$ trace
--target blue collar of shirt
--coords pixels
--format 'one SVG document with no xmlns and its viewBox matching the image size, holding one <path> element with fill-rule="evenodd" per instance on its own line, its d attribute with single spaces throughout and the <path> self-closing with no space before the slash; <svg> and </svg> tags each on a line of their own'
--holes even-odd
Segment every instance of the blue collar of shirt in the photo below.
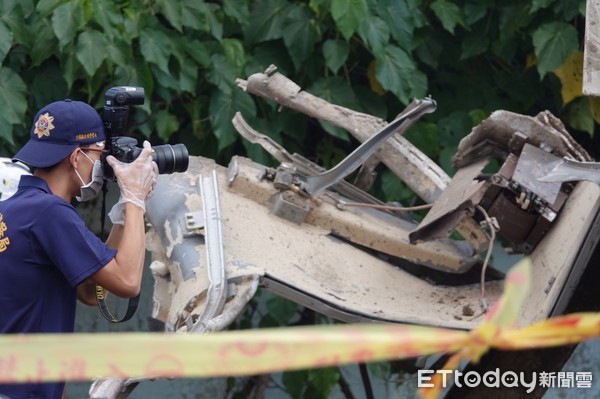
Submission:
<svg viewBox="0 0 600 399">
<path fill-rule="evenodd" d="M 19 185 L 19 189 L 26 188 L 36 188 L 41 190 L 49 194 L 53 194 L 52 193 L 47 184 L 46 181 L 36 176 L 24 175 L 20 177 Z"/>
</svg>

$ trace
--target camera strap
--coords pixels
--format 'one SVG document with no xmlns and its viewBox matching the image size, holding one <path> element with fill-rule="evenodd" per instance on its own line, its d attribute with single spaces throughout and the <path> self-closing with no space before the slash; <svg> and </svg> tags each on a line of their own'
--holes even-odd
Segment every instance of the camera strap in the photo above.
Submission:
<svg viewBox="0 0 600 399">
<path fill-rule="evenodd" d="M 129 299 L 128 306 L 125 314 L 122 319 L 117 319 L 110 311 L 106 302 L 106 297 L 104 293 L 104 289 L 101 285 L 96 285 L 96 297 L 99 310 L 103 317 L 107 320 L 113 323 L 120 323 L 129 320 L 135 313 L 137 309 L 139 300 L 139 294 L 135 297 Z M 108 190 L 107 186 L 107 182 L 105 179 L 102 189 L 103 197 L 102 195 L 101 218 L 101 234 L 104 238 L 104 233 L 106 209 L 106 194 Z"/>
<path fill-rule="evenodd" d="M 99 285 L 96 285 L 96 297 L 98 305 L 100 312 L 105 319 L 113 323 L 118 323 L 126 321 L 130 319 L 134 315 L 138 305 L 140 294 L 133 298 L 129 298 L 128 305 L 125 315 L 120 319 L 116 318 L 109 309 L 106 300 L 105 292 L 103 287 Z"/>
</svg>

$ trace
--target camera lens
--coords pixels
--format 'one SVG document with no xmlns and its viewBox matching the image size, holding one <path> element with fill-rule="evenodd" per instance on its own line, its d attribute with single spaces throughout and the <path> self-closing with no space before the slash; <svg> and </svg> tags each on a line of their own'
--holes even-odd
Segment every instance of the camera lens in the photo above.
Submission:
<svg viewBox="0 0 600 399">
<path fill-rule="evenodd" d="M 152 147 L 154 151 L 152 158 L 157 164 L 159 172 L 159 174 L 169 174 L 177 172 L 184 172 L 187 170 L 189 163 L 189 157 L 187 148 L 182 144 L 168 145 L 158 145 Z"/>
</svg>

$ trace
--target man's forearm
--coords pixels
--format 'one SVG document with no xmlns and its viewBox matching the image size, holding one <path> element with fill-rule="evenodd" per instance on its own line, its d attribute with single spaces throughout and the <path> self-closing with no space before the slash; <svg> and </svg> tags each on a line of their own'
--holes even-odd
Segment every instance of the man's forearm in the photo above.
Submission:
<svg viewBox="0 0 600 399">
<path fill-rule="evenodd" d="M 111 248 L 116 249 L 118 249 L 118 247 L 122 238 L 124 229 L 124 226 L 120 224 L 115 224 L 112 228 L 106 241 L 106 245 Z"/>
<path fill-rule="evenodd" d="M 145 257 L 145 239 L 144 210 L 131 203 L 126 203 L 125 208 L 125 223 L 119 235 L 118 229 L 114 233 L 114 239 L 120 238 L 117 247 L 117 251 L 116 260 L 123 273 L 123 278 L 131 284 L 140 285 Z"/>
</svg>

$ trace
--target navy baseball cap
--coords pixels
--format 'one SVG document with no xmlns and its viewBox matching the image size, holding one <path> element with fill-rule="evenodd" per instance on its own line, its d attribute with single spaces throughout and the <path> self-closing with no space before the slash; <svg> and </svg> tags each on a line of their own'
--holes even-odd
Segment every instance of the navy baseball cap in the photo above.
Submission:
<svg viewBox="0 0 600 399">
<path fill-rule="evenodd" d="M 91 106 L 83 102 L 66 99 L 66 100 L 54 102 L 45 106 L 36 114 L 30 133 L 30 139 L 12 159 L 13 162 L 20 161 L 30 166 L 43 168 L 57 164 L 65 158 L 80 145 L 87 145 L 106 140 L 103 122 L 98 112 Z"/>
</svg>

